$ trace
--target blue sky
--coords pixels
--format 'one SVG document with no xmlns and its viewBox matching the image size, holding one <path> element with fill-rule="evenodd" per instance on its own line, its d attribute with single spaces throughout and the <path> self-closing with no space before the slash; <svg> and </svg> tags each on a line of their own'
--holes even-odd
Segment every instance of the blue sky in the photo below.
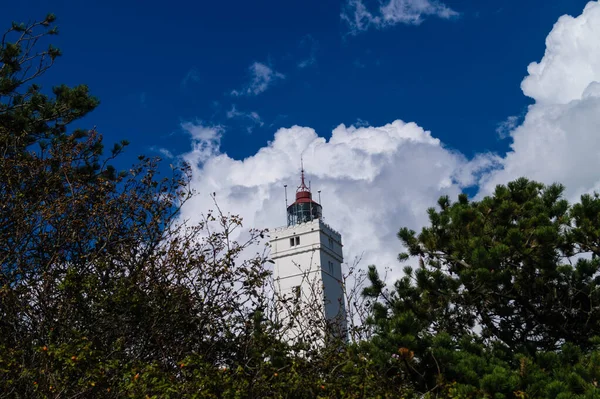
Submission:
<svg viewBox="0 0 600 399">
<path fill-rule="evenodd" d="M 581 194 L 600 190 L 600 1 L 573 0 L 483 1 L 449 0 L 387 0 L 199 2 L 56 1 L 22 0 L 4 5 L 0 25 L 8 26 L 11 20 L 41 19 L 48 12 L 56 13 L 61 33 L 54 42 L 65 54 L 43 80 L 43 85 L 86 83 L 102 105 L 79 124 L 85 128 L 96 125 L 109 144 L 127 138 L 132 144 L 117 166 L 128 167 L 142 153 L 167 157 L 167 163 L 185 159 L 195 172 L 191 185 L 199 194 L 182 208 L 181 218 L 193 222 L 214 205 L 208 193 L 216 193 L 220 209 L 242 215 L 246 227 L 275 227 L 285 223 L 283 184 L 293 187 L 299 180 L 299 159 L 303 155 L 308 178 L 321 193 L 325 220 L 342 234 L 347 262 L 362 257 L 362 263 L 395 268 L 400 245 L 395 235 L 401 226 L 418 229 L 427 223 L 426 211 L 442 194 L 455 198 L 462 190 L 478 198 L 493 191 L 495 186 L 523 176 L 545 183 L 561 182 L 567 186 L 566 198 L 576 201 Z"/>
<path fill-rule="evenodd" d="M 510 115 L 522 115 L 530 101 L 518 89 L 527 64 L 543 55 L 545 37 L 560 14 L 579 14 L 586 2 L 578 0 L 543 0 L 490 2 L 449 0 L 446 4 L 461 15 L 450 20 L 428 17 L 419 26 L 399 24 L 382 29 L 373 28 L 355 35 L 349 35 L 349 25 L 339 17 L 347 5 L 346 1 L 273 1 L 183 2 L 73 1 L 22 0 L 4 5 L 0 26 L 8 26 L 11 20 L 41 19 L 47 12 L 56 13 L 61 34 L 54 40 L 65 54 L 47 77 L 49 83 L 87 84 L 103 103 L 86 121 L 97 126 L 109 142 L 126 138 L 133 142 L 128 156 L 133 160 L 138 153 L 151 153 L 153 148 L 165 148 L 174 153 L 185 151 L 190 144 L 179 128 L 181 121 L 197 119 L 226 127 L 221 149 L 236 158 L 248 157 L 271 140 L 275 129 L 294 125 L 311 126 L 326 137 L 339 123 L 352 124 L 359 121 L 376 126 L 397 119 L 416 121 L 449 146 L 469 156 L 482 151 L 506 151 L 509 141 L 498 139 L 496 126 Z M 242 89 L 250 81 L 249 68 L 256 61 L 285 76 L 256 96 L 232 96 L 230 91 Z M 227 118 L 234 105 L 238 113 L 254 112 L 261 118 L 262 126 L 249 117 Z M 372 10 L 376 3 L 365 2 Z"/>
</svg>

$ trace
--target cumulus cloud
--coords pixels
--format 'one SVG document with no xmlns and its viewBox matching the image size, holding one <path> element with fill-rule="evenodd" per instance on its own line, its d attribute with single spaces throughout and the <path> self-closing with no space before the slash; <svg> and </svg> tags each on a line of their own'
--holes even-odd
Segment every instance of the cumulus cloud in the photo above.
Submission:
<svg viewBox="0 0 600 399">
<path fill-rule="evenodd" d="M 194 220 L 199 217 L 199 212 L 213 207 L 209 193 L 215 192 L 220 208 L 242 215 L 246 226 L 272 228 L 286 224 L 283 184 L 293 187 L 299 184 L 300 157 L 303 156 L 305 169 L 314 191 L 321 190 L 325 221 L 343 235 L 345 259 L 351 262 L 357 257 L 363 256 L 363 266 L 373 263 L 379 266 L 397 266 L 396 256 L 402 249 L 395 235 L 401 226 L 418 228 L 426 222 L 426 209 L 434 204 L 438 197 L 445 194 L 456 196 L 462 187 L 476 181 L 475 175 L 495 162 L 491 156 L 480 156 L 477 162 L 468 162 L 461 154 L 444 148 L 439 141 L 418 125 L 398 120 L 384 126 L 376 127 L 359 127 L 340 125 L 333 130 L 328 141 L 311 128 L 298 126 L 278 129 L 270 143 L 255 154 L 243 160 L 236 160 L 221 152 L 217 145 L 220 132 L 196 123 L 184 126 L 194 138 L 194 148 L 184 157 L 195 165 L 193 186 L 200 194 L 183 208 L 182 218 Z M 201 136 L 208 138 L 208 143 L 204 144 Z M 400 267 L 394 269 L 400 274 Z"/>
<path fill-rule="evenodd" d="M 195 122 L 182 125 L 192 140 L 192 150 L 182 157 L 192 164 L 194 174 L 193 187 L 200 194 L 182 209 L 182 218 L 197 220 L 200 213 L 214 207 L 209 194 L 215 192 L 221 209 L 242 215 L 246 227 L 276 227 L 285 224 L 284 183 L 290 188 L 299 183 L 299 162 L 301 154 L 314 191 L 321 189 L 325 220 L 343 235 L 345 257 L 348 262 L 362 255 L 364 265 L 393 266 L 392 280 L 401 273 L 395 257 L 402 249 L 395 233 L 403 225 L 417 230 L 427 223 L 426 209 L 434 204 L 441 194 L 454 198 L 465 187 L 479 185 L 479 196 L 490 193 L 496 185 L 524 176 L 547 183 L 558 181 L 567 185 L 570 200 L 582 193 L 600 189 L 600 78 L 597 73 L 600 67 L 599 50 L 594 47 L 600 32 L 600 1 L 589 2 L 581 16 L 560 18 L 548 36 L 546 53 L 539 63 L 532 64 L 522 86 L 525 94 L 535 99 L 523 119 L 508 118 L 503 127 L 513 141 L 510 151 L 503 157 L 492 154 L 480 154 L 470 160 L 446 147 L 419 125 L 398 120 L 383 126 L 370 126 L 366 123 L 350 126 L 340 125 L 333 130 L 329 139 L 309 127 L 294 126 L 277 130 L 269 143 L 254 154 L 243 160 L 234 159 L 221 151 L 220 142 L 224 129 Z"/>
<path fill-rule="evenodd" d="M 255 96 L 262 93 L 267 90 L 269 86 L 270 86 L 278 80 L 284 79 L 285 75 L 274 70 L 263 63 L 255 62 L 249 67 L 250 79 L 249 83 L 241 90 L 232 90 L 231 94 L 235 96 L 240 96 L 244 95 Z"/>
<path fill-rule="evenodd" d="M 380 29 L 399 24 L 412 25 L 418 25 L 422 23 L 426 17 L 436 17 L 444 19 L 449 19 L 459 16 L 459 13 L 453 10 L 443 3 L 433 0 L 389 0 L 381 3 L 377 11 L 373 12 L 363 3 L 363 0 L 348 0 L 342 12 L 341 17 L 348 25 L 350 34 L 355 34 L 373 28 Z"/>
<path fill-rule="evenodd" d="M 528 68 L 529 75 L 524 79 L 521 86 L 524 94 L 534 99 L 535 103 L 530 106 L 522 124 L 513 127 L 510 133 L 512 140 L 511 150 L 501 162 L 501 169 L 484 177 L 481 187 L 481 195 L 491 192 L 496 184 L 504 183 L 520 176 L 525 176 L 545 183 L 560 182 L 567 186 L 567 195 L 572 200 L 576 200 L 580 194 L 600 189 L 600 137 L 600 40 L 600 1 L 588 2 L 580 17 L 562 16 L 554 26 L 547 38 L 545 55 L 539 63 L 531 63 Z"/>
<path fill-rule="evenodd" d="M 546 50 L 543 58 L 539 63 L 533 62 L 528 67 L 528 75 L 523 81 L 521 86 L 524 94 L 534 99 L 537 104 L 566 104 L 571 101 L 581 99 L 584 91 L 592 81 L 600 81 L 600 19 L 600 3 L 594 1 L 587 4 L 582 14 L 576 18 L 567 15 L 560 17 L 546 40 Z"/>
</svg>

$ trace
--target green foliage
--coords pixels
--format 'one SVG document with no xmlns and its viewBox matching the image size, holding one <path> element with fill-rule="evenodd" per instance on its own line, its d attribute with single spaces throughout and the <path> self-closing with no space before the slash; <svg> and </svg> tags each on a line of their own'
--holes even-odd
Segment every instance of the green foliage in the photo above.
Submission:
<svg viewBox="0 0 600 399">
<path fill-rule="evenodd" d="M 599 311 L 593 304 L 600 300 L 596 276 L 600 264 L 595 256 L 590 259 L 579 259 L 573 266 L 568 259 L 578 254 L 591 253 L 596 255 L 594 244 L 596 230 L 589 228 L 598 216 L 598 200 L 584 195 L 581 204 L 571 207 L 561 196 L 563 189 L 560 185 L 547 186 L 521 179 L 504 186 L 498 186 L 494 195 L 479 202 L 469 202 L 464 199 L 451 205 L 446 198 L 441 211 L 429 210 L 431 226 L 426 228 L 419 234 L 403 229 L 399 234 L 410 255 L 423 257 L 424 264 L 415 277 L 418 289 L 427 293 L 421 295 L 421 302 L 435 300 L 455 309 L 451 311 L 453 319 L 451 326 L 443 326 L 443 330 L 465 328 L 470 329 L 476 321 L 482 325 L 484 337 L 497 339 L 517 350 L 557 349 L 562 339 L 585 347 L 589 345 L 589 338 L 599 332 Z"/>
<path fill-rule="evenodd" d="M 383 367 L 385 358 L 404 348 L 415 353 L 413 358 L 398 365 L 406 382 L 412 383 L 419 392 L 458 398 L 485 397 L 503 398 L 516 397 L 592 397 L 597 393 L 597 376 L 598 341 L 594 337 L 600 335 L 599 245 L 600 197 L 596 195 L 582 195 L 581 203 L 570 206 L 562 197 L 563 187 L 558 184 L 547 186 L 522 178 L 503 186 L 498 186 L 494 194 L 479 201 L 470 201 L 462 194 L 454 204 L 446 196 L 439 199 L 439 209 L 428 209 L 430 224 L 418 234 L 404 227 L 397 235 L 408 250 L 398 257 L 402 261 L 418 258 L 419 268 L 404 267 L 405 276 L 396 282 L 392 290 L 387 290 L 374 269 L 370 270 L 371 285 L 363 292 L 376 300 L 369 323 L 375 327 L 375 335 L 369 344 Z"/>
</svg>

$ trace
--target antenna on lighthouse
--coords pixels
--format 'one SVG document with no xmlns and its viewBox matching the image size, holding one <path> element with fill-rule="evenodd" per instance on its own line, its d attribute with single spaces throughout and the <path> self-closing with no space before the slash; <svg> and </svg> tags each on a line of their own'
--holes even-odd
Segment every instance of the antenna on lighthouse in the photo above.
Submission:
<svg viewBox="0 0 600 399">
<path fill-rule="evenodd" d="M 286 210 L 288 206 L 287 191 L 287 184 L 285 184 L 284 187 L 285 198 Z"/>
<path fill-rule="evenodd" d="M 321 198 L 321 190 L 318 190 L 318 198 L 319 202 L 318 202 L 322 207 Z M 324 221 L 323 215 L 322 214 L 322 210 L 321 212 L 320 219 Z"/>
<path fill-rule="evenodd" d="M 312 204 L 313 206 L 313 202 L 311 200 L 310 205 L 310 221 L 314 220 L 313 209 Z M 309 186 L 308 191 L 311 192 L 311 182 L 309 179 Z"/>
<path fill-rule="evenodd" d="M 305 184 L 305 177 L 303 165 L 303 159 L 301 155 L 301 184 L 299 188 L 301 190 L 306 191 L 307 189 L 306 185 Z M 308 191 L 310 191 L 309 189 Z"/>
</svg>

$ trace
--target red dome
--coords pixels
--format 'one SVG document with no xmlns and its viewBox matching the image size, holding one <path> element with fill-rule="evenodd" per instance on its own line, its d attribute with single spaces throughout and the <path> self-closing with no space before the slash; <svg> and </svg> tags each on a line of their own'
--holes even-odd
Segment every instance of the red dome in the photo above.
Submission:
<svg viewBox="0 0 600 399">
<path fill-rule="evenodd" d="M 309 188 L 305 185 L 304 178 L 304 170 L 302 170 L 301 180 L 301 184 L 298 188 L 296 194 L 296 200 L 293 205 L 299 203 L 312 203 L 318 205 L 320 205 L 318 203 L 312 200 L 312 194 Z"/>
</svg>

